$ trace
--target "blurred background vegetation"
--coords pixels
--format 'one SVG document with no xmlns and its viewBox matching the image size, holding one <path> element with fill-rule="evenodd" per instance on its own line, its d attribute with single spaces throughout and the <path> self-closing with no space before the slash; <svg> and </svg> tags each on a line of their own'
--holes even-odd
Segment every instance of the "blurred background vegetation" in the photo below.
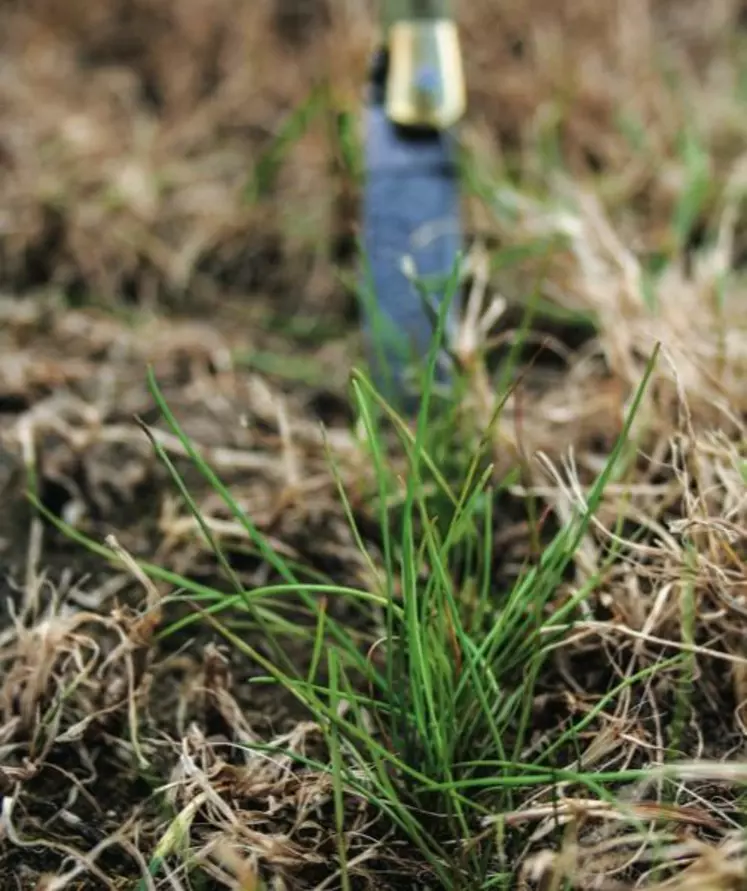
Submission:
<svg viewBox="0 0 747 891">
<path fill-rule="evenodd" d="M 29 0 L 4 3 L 0 12 L 0 287 L 15 294 L 52 284 L 72 300 L 201 306 L 229 293 L 271 297 L 286 309 L 338 314 L 350 306 L 334 266 L 349 257 L 356 233 L 357 180 L 340 128 L 340 114 L 358 112 L 378 13 L 368 0 L 106 0 Z M 470 95 L 469 117 L 461 138 L 492 183 L 506 179 L 533 193 L 546 187 L 548 176 L 561 170 L 593 186 L 635 247 L 655 260 L 679 248 L 672 240 L 702 237 L 713 194 L 711 169 L 727 167 L 744 151 L 743 3 L 727 0 L 473 0 L 459 5 Z M 497 234 L 490 210 L 475 187 L 467 195 L 470 233 Z M 352 153 L 359 139 L 353 116 Z"/>
</svg>

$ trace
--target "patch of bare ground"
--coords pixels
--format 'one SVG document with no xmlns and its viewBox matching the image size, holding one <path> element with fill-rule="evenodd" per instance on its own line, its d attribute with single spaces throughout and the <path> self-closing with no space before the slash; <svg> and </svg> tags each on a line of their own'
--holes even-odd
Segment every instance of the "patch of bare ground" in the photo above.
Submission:
<svg viewBox="0 0 747 891">
<path fill-rule="evenodd" d="M 333 272 L 340 241 L 351 238 L 356 183 L 340 170 L 326 120 L 293 143 L 258 201 L 245 200 L 252 162 L 265 156 L 280 125 L 315 80 L 331 79 L 339 106 L 354 108 L 371 36 L 369 4 L 311 4 L 307 19 L 290 3 L 191 0 L 64 4 L 34 0 L 0 9 L 0 283 L 18 295 L 0 302 L 0 593 L 0 887 L 6 889 L 255 888 L 258 874 L 274 887 L 325 888 L 340 885 L 339 840 L 329 775 L 241 744 L 260 741 L 324 760 L 322 734 L 293 699 L 264 691 L 257 662 L 227 647 L 205 622 L 162 633 L 196 610 L 196 600 L 166 577 L 143 577 L 133 558 L 230 591 L 202 532 L 154 452 L 153 439 L 185 477 L 205 523 L 249 591 L 273 579 L 271 569 L 162 424 L 145 380 L 148 363 L 181 424 L 270 543 L 288 559 L 335 582 L 371 587 L 371 571 L 347 523 L 328 461 L 332 454 L 375 561 L 380 543 L 367 505 L 371 470 L 345 405 L 346 370 L 355 354 L 354 336 L 303 349 L 266 333 L 266 316 L 320 313 L 342 321 L 351 308 Z M 568 521 L 605 463 L 655 344 L 661 347 L 627 450 L 554 601 L 561 606 L 593 577 L 601 579 L 537 685 L 528 761 L 572 719 L 589 717 L 576 749 L 563 748 L 560 767 L 597 772 L 651 766 L 651 782 L 625 786 L 620 801 L 593 800 L 562 784 L 534 789 L 500 818 L 521 887 L 735 889 L 744 887 L 743 801 L 746 674 L 747 295 L 744 286 L 742 8 L 739 2 L 473 2 L 461 9 L 472 104 L 463 139 L 472 159 L 470 295 L 458 351 L 471 381 L 460 415 L 466 441 L 486 430 L 500 397 L 482 361 L 482 348 L 501 349 L 515 337 L 515 309 L 536 286 L 553 306 L 594 319 L 583 337 L 538 328 L 528 338 L 555 359 L 527 371 L 505 405 L 491 442 L 497 480 L 518 463 L 522 475 L 496 506 L 496 588 L 506 587 L 537 554 L 526 504 L 536 504 L 548 524 Z M 433 878 L 377 811 L 348 795 L 342 829 L 352 887 L 433 887 Z M 24 496 L 29 487 L 49 511 L 102 544 L 97 557 L 40 519 Z M 255 370 L 268 342 L 298 379 Z M 659 769 L 674 758 L 684 762 L 665 791 Z M 686 668 L 651 670 L 677 654 L 688 656 Z M 227 293 L 252 296 L 257 309 L 237 308 Z M 188 322 L 164 314 L 179 302 L 194 315 Z M 258 653 L 269 644 L 247 630 Z M 680 724 L 676 752 L 668 728 Z M 362 647 L 374 631 L 361 623 Z"/>
</svg>

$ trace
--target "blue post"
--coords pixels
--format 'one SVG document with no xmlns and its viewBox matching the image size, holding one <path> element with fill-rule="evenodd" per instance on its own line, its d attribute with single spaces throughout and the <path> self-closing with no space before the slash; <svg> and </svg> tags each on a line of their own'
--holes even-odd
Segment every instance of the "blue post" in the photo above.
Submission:
<svg viewBox="0 0 747 891">
<path fill-rule="evenodd" d="M 420 52 L 429 64 L 419 66 L 411 55 L 418 52 L 418 38 L 411 40 L 405 27 L 399 39 L 378 52 L 372 69 L 365 122 L 365 185 L 363 207 L 363 242 L 365 266 L 363 279 L 365 323 L 374 378 L 383 395 L 404 411 L 417 408 L 417 393 L 407 389 L 406 366 L 425 359 L 432 342 L 435 320 L 463 243 L 454 141 L 446 123 L 460 112 L 459 91 L 461 69 L 456 70 L 454 89 L 441 89 L 453 68 L 453 58 Z M 456 297 L 451 304 L 447 325 L 453 330 L 458 309 Z M 391 84 L 392 68 L 399 64 L 399 84 Z M 397 109 L 408 126 L 391 120 Z M 448 368 L 440 368 L 439 380 L 448 381 Z M 391 55 L 399 49 L 400 59 Z"/>
</svg>

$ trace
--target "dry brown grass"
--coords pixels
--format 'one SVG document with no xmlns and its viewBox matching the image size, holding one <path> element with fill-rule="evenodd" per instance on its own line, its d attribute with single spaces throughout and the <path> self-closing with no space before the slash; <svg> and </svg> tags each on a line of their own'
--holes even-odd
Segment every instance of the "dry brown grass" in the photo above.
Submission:
<svg viewBox="0 0 747 891">
<path fill-rule="evenodd" d="M 6 5 L 0 15 L 4 62 L 0 78 L 0 184 L 4 197 L 0 245 L 0 282 L 16 288 L 54 281 L 70 293 L 148 301 L 164 295 L 212 298 L 218 284 L 237 291 L 276 291 L 300 300 L 296 282 L 304 280 L 303 300 L 326 304 L 335 285 L 328 251 L 350 222 L 339 214 L 347 188 L 331 163 L 328 132 L 321 122 L 292 149 L 274 190 L 258 208 L 242 200 L 249 174 L 285 115 L 304 99 L 312 82 L 331 78 L 341 108 L 356 104 L 373 34 L 364 0 L 331 4 L 318 0 L 308 5 L 308 20 L 274 0 L 241 3 L 236 0 L 130 0 L 122 4 L 36 2 Z M 519 152 L 525 172 L 536 171 L 538 138 L 557 123 L 568 168 L 579 176 L 601 167 L 607 174 L 604 193 L 625 218 L 627 238 L 650 252 L 668 241 L 672 206 L 683 173 L 674 145 L 686 116 L 698 120 L 719 170 L 741 153 L 742 120 L 733 101 L 739 74 L 731 59 L 741 8 L 737 0 L 674 2 L 476 2 L 461 9 L 472 96 L 470 131 L 493 151 Z M 644 154 L 622 137 L 617 122 L 623 115 L 645 130 L 650 149 Z M 664 84 L 667 71 L 681 79 L 676 95 Z"/>
<path fill-rule="evenodd" d="M 333 247 L 350 222 L 339 209 L 351 186 L 335 170 L 328 133 L 320 123 L 293 147 L 271 193 L 254 207 L 241 198 L 249 173 L 281 121 L 319 78 L 332 78 L 341 106 L 354 107 L 372 35 L 368 3 L 311 3 L 305 30 L 294 35 L 294 4 L 267 0 L 136 0 L 98 4 L 34 0 L 0 9 L 0 285 L 9 292 L 45 290 L 148 307 L 183 299 L 212 313 L 208 322 L 140 317 L 133 323 L 34 293 L 0 303 L 0 552 L 14 582 L 4 583 L 0 637 L 0 887 L 5 888 L 188 888 L 187 852 L 221 888 L 254 889 L 259 869 L 280 887 L 335 887 L 339 880 L 329 777 L 240 749 L 240 739 L 280 740 L 293 752 L 319 751 L 321 734 L 287 703 L 268 702 L 242 682 L 253 669 L 200 636 L 166 644 L 155 636 L 175 591 L 142 579 L 128 554 L 201 578 L 215 576 L 215 560 L 132 416 L 154 421 L 154 405 L 143 379 L 148 362 L 190 435 L 279 553 L 350 583 L 367 586 L 371 574 L 345 521 L 327 459 L 330 448 L 356 508 L 364 516 L 368 466 L 343 406 L 345 372 L 355 347 L 346 343 L 305 350 L 326 386 L 315 388 L 251 372 L 235 362 L 236 350 L 261 346 L 263 297 L 340 316 L 349 302 L 335 281 Z M 461 9 L 472 101 L 463 139 L 501 212 L 470 196 L 471 299 L 458 351 L 473 378 L 462 416 L 465 430 L 483 431 L 499 399 L 479 358 L 484 347 L 513 340 L 512 312 L 539 280 L 543 296 L 561 308 L 594 314 L 597 332 L 579 347 L 539 327 L 532 337 L 559 361 L 529 370 L 509 399 L 493 435 L 497 477 L 519 460 L 523 475 L 511 494 L 518 505 L 531 495 L 561 523 L 573 514 L 608 455 L 656 343 L 661 350 L 636 422 L 632 472 L 610 485 L 557 602 L 599 573 L 604 585 L 561 645 L 536 712 L 588 713 L 608 687 L 679 652 L 692 654 L 693 692 L 675 801 L 663 801 L 659 773 L 617 805 L 544 789 L 504 818 L 524 832 L 517 880 L 525 887 L 689 891 L 743 888 L 745 860 L 740 800 L 747 697 L 746 617 L 747 305 L 743 213 L 745 122 L 740 103 L 743 4 L 736 0 L 472 1 Z M 664 672 L 631 688 L 597 715 L 579 759 L 587 771 L 666 762 L 666 726 L 679 681 Z M 417 874 L 418 865 L 353 795 L 346 803 L 346 839 L 353 882 L 376 888 Z M 32 469 L 44 501 L 95 538 L 115 534 L 108 570 L 41 524 L 21 496 Z M 679 241 L 673 219 L 694 172 L 680 140 L 687 124 L 695 131 L 708 182 L 691 234 Z M 506 582 L 533 552 L 529 524 L 501 518 L 495 534 Z M 190 479 L 207 527 L 234 553 L 248 541 L 211 490 Z M 495 273 L 487 269 L 490 252 L 547 242 L 559 247 Z M 642 296 L 651 257 L 666 257 L 653 314 Z M 136 771 L 156 775 L 175 816 L 164 820 Z M 239 571 L 248 588 L 267 581 L 267 565 L 249 558 Z M 181 443 L 161 429 L 154 438 L 188 476 Z M 169 856 L 167 872 L 150 879 L 146 866 L 154 852 Z M 260 312 L 234 308 L 227 296 L 252 293 Z M 563 171 L 541 161 L 552 143 L 565 161 Z M 320 396 L 328 402 L 326 442 L 319 429 Z M 621 121 L 638 126 L 639 144 Z"/>
<path fill-rule="evenodd" d="M 123 291 L 139 301 L 177 295 L 211 297 L 228 283 L 232 290 L 289 290 L 295 277 L 313 274 L 313 250 L 332 230 L 337 185 L 330 173 L 324 127 L 300 142 L 269 201 L 250 208 L 242 198 L 254 164 L 284 118 L 306 94 L 310 82 L 329 73 L 319 63 L 328 31 L 313 24 L 330 18 L 322 3 L 309 18 L 315 36 L 310 40 L 303 28 L 296 41 L 284 40 L 276 3 L 205 2 L 167 3 L 137 0 L 123 4 L 39 3 L 6 6 L 1 13 L 5 64 L 0 81 L 3 132 L 1 176 L 4 198 L 1 278 L 16 288 L 52 280 L 68 292 L 121 300 Z M 354 38 L 350 47 L 339 43 L 335 61 L 345 73 L 342 90 L 360 73 L 346 63 L 360 49 Z M 306 207 L 305 220 L 293 220 L 298 206 Z"/>
</svg>

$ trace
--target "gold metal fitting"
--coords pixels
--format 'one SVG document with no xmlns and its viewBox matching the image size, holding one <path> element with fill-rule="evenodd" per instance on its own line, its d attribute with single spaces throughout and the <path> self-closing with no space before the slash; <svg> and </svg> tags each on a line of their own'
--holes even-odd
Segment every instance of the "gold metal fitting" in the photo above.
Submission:
<svg viewBox="0 0 747 891">
<path fill-rule="evenodd" d="M 391 120 L 403 126 L 447 129 L 463 116 L 466 108 L 466 91 L 458 29 L 454 20 L 445 17 L 393 21 L 388 29 L 389 67 L 386 89 L 386 111 Z"/>
</svg>

